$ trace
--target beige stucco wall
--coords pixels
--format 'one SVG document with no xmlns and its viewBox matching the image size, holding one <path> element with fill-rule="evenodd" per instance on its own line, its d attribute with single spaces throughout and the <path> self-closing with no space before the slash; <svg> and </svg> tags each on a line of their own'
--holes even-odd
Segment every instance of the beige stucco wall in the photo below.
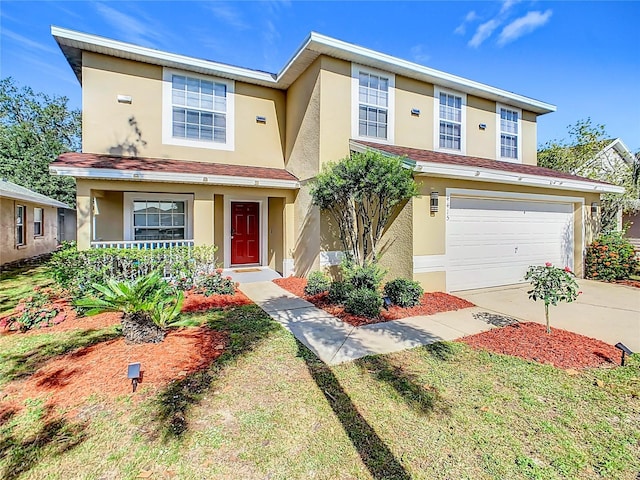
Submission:
<svg viewBox="0 0 640 480">
<path fill-rule="evenodd" d="M 283 168 L 283 157 L 285 134 L 285 92 L 278 90 L 243 83 L 235 81 L 235 113 L 234 117 L 235 139 L 234 151 L 179 146 L 162 144 L 162 68 L 88 52 L 83 53 L 83 151 L 89 153 L 166 158 L 245 165 Z M 117 103 L 117 95 L 127 95 L 132 97 L 132 104 Z M 266 116 L 266 124 L 256 123 L 256 116 Z"/>
<path fill-rule="evenodd" d="M 598 221 L 591 216 L 590 207 L 592 202 L 599 202 L 599 195 L 590 193 L 491 183 L 420 176 L 415 178 L 418 184 L 420 196 L 413 200 L 413 241 L 412 246 L 413 256 L 440 255 L 446 255 L 446 189 L 451 188 L 462 189 L 525 193 L 584 198 L 584 204 L 574 203 L 574 266 L 577 276 L 583 276 L 583 248 L 597 235 Z M 414 273 L 414 279 L 421 282 L 426 290 L 434 291 L 438 290 L 443 291 L 446 287 L 446 276 L 444 272 Z M 439 211 L 432 216 L 429 211 L 430 201 L 429 194 L 433 191 L 437 191 L 440 197 L 439 204 Z"/>
<path fill-rule="evenodd" d="M 434 116 L 434 85 L 400 76 L 396 76 L 395 83 L 396 87 L 395 96 L 395 128 L 394 132 L 395 142 L 398 145 L 422 149 L 433 150 L 434 132 L 433 128 Z M 415 108 L 420 110 L 420 116 L 411 115 L 411 110 Z"/>
<path fill-rule="evenodd" d="M 535 114 L 527 111 L 522 111 L 522 125 L 521 129 L 522 135 L 522 164 L 537 165 L 537 118 Z"/>
<path fill-rule="evenodd" d="M 281 274 L 283 273 L 283 261 L 285 249 L 284 243 L 285 241 L 285 214 L 284 207 L 285 199 L 281 198 L 269 197 L 268 202 L 269 215 L 268 218 L 268 263 L 269 267 L 277 271 Z"/>
<path fill-rule="evenodd" d="M 473 96 L 474 95 L 467 95 L 466 128 L 466 155 L 472 156 L 497 159 L 497 125 L 496 102 Z M 487 128 L 483 130 L 479 128 L 479 124 L 485 124 Z"/>
<path fill-rule="evenodd" d="M 57 208 L 49 206 L 5 198 L 0 198 L 0 265 L 48 253 L 54 250 L 57 245 L 57 230 L 58 226 L 57 213 Z M 26 229 L 26 245 L 16 246 L 15 213 L 16 205 L 22 205 L 26 207 L 25 225 Z M 34 237 L 34 211 L 35 207 L 43 209 L 43 236 Z"/>
</svg>

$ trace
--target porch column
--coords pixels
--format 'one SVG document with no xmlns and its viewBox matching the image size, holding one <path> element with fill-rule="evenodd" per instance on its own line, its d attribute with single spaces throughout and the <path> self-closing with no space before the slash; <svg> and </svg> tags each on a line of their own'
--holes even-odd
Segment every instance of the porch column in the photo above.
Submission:
<svg viewBox="0 0 640 480">
<path fill-rule="evenodd" d="M 82 181 L 77 181 L 77 195 L 76 199 L 77 203 L 77 246 L 78 250 L 89 250 L 92 238 L 92 203 L 91 190 L 84 185 Z"/>
<path fill-rule="evenodd" d="M 212 192 L 200 192 L 196 191 L 195 194 L 193 208 L 193 238 L 195 245 L 214 245 L 214 198 Z"/>
</svg>

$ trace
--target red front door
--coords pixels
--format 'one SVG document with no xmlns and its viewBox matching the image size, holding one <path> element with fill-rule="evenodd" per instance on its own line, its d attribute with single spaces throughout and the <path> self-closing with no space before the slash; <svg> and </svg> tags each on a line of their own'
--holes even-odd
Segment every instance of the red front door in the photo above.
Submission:
<svg viewBox="0 0 640 480">
<path fill-rule="evenodd" d="M 231 262 L 233 265 L 246 264 L 260 264 L 259 211 L 259 203 L 251 202 L 231 202 L 231 223 L 232 227 L 231 236 Z"/>
</svg>

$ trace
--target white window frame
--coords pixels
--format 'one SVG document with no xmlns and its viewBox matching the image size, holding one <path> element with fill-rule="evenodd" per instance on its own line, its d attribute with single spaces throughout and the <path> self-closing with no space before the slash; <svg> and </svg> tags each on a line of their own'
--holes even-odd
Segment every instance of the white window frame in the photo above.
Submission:
<svg viewBox="0 0 640 480">
<path fill-rule="evenodd" d="M 466 140 L 467 108 L 467 94 L 465 93 L 447 89 L 436 86 L 434 88 L 434 150 L 453 154 L 466 155 Z M 439 143 L 440 131 L 440 117 L 439 113 L 440 109 L 440 93 L 456 96 L 461 98 L 461 129 L 460 150 L 441 148 Z"/>
<path fill-rule="evenodd" d="M 194 198 L 193 194 L 181 194 L 134 192 L 124 192 L 123 197 L 123 235 L 125 241 L 134 241 L 135 237 L 133 215 L 133 207 L 134 201 L 185 201 L 185 240 L 193 240 L 193 204 Z"/>
<path fill-rule="evenodd" d="M 44 208 L 38 207 L 34 207 L 33 217 L 34 231 L 34 237 L 40 237 L 44 236 Z M 40 219 L 38 222 L 36 219 L 36 211 L 40 210 Z M 40 225 L 40 233 L 36 233 L 36 224 L 39 223 Z"/>
<path fill-rule="evenodd" d="M 14 231 L 14 240 L 17 247 L 22 247 L 26 245 L 27 241 L 27 210 L 26 205 L 20 204 L 15 204 L 14 217 L 15 226 Z M 18 241 L 18 227 L 21 227 L 22 229 L 21 241 Z M 19 224 L 18 220 L 18 209 L 21 209 L 22 213 Z"/>
<path fill-rule="evenodd" d="M 385 144 L 394 144 L 395 122 L 395 74 L 375 69 L 352 63 L 351 66 L 352 86 L 351 91 L 351 109 L 352 113 L 351 124 L 351 138 L 359 140 Z M 387 113 L 387 139 L 382 139 L 377 137 L 361 136 L 359 133 L 359 108 L 360 104 L 359 97 L 359 78 L 360 72 L 380 76 L 387 78 L 389 83 Z"/>
<path fill-rule="evenodd" d="M 522 163 L 522 111 L 521 109 L 504 104 L 496 103 L 496 158 L 501 161 L 516 163 Z M 506 109 L 518 113 L 518 121 L 517 142 L 516 146 L 517 150 L 517 158 L 507 157 L 503 157 L 501 153 L 501 109 Z"/>
<path fill-rule="evenodd" d="M 181 146 L 219 150 L 233 151 L 235 143 L 235 82 L 231 80 L 168 68 L 163 68 L 163 75 L 162 121 L 162 134 L 163 144 Z M 226 143 L 220 143 L 212 141 L 187 139 L 173 136 L 173 115 L 172 92 L 172 83 L 173 75 L 178 75 L 225 84 L 227 93 L 226 116 Z"/>
</svg>

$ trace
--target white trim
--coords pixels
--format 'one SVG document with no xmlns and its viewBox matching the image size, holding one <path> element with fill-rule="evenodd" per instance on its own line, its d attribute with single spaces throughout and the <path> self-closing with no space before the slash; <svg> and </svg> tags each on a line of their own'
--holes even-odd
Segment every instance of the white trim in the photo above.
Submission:
<svg viewBox="0 0 640 480">
<path fill-rule="evenodd" d="M 395 136 L 395 74 L 353 63 L 351 65 L 351 138 L 367 141 L 388 144 L 393 144 Z M 387 139 L 375 137 L 361 136 L 359 133 L 359 72 L 367 73 L 388 78 L 389 85 L 388 92 L 387 119 Z"/>
<path fill-rule="evenodd" d="M 235 81 L 195 73 L 187 71 L 165 68 L 163 69 L 162 104 L 162 144 L 184 146 L 198 148 L 233 151 L 235 147 L 234 139 L 235 123 Z M 192 140 L 184 138 L 173 137 L 172 133 L 173 129 L 172 75 L 178 75 L 225 84 L 227 97 L 225 117 L 226 127 L 226 143 L 218 143 L 213 141 L 199 140 Z"/>
<path fill-rule="evenodd" d="M 344 257 L 344 251 L 321 251 L 319 258 L 320 267 L 323 268 L 340 265 L 341 262 Z"/>
<path fill-rule="evenodd" d="M 437 151 L 461 155 L 466 155 L 467 107 L 467 93 L 446 89 L 435 85 L 434 90 L 434 150 Z M 440 105 L 439 101 L 441 93 L 456 96 L 461 98 L 461 139 L 460 150 L 442 148 L 439 146 L 440 114 L 439 116 Z"/>
<path fill-rule="evenodd" d="M 258 203 L 260 215 L 259 221 L 260 239 L 260 261 L 258 266 L 268 266 L 268 197 L 260 196 L 244 196 L 240 197 L 224 195 L 224 230 L 223 234 L 224 248 L 224 255 L 223 264 L 224 268 L 231 268 L 235 266 L 231 264 L 231 202 Z M 244 264 L 236 266 L 249 266 Z"/>
<path fill-rule="evenodd" d="M 255 177 L 247 177 L 168 172 L 110 169 L 98 168 L 84 168 L 52 165 L 49 169 L 50 173 L 55 175 L 98 179 L 159 182 L 239 186 L 296 189 L 300 188 L 299 182 L 295 180 L 268 179 Z"/>
<path fill-rule="evenodd" d="M 194 195 L 192 194 L 153 193 L 149 192 L 123 192 L 123 241 L 134 241 L 133 222 L 133 202 L 137 200 L 170 201 L 183 201 L 186 203 L 185 208 L 185 240 L 192 239 L 193 235 L 194 211 L 193 209 Z M 95 229 L 93 235 L 95 241 L 101 241 L 95 238 Z"/>
<path fill-rule="evenodd" d="M 447 257 L 445 253 L 444 255 L 431 255 L 413 256 L 413 273 L 419 273 L 442 272 L 447 270 Z"/>
<path fill-rule="evenodd" d="M 434 69 L 313 32 L 304 41 L 277 75 L 161 51 L 63 28 L 52 26 L 51 32 L 69 60 L 78 61 L 78 51 L 90 51 L 127 59 L 174 68 L 183 69 L 209 75 L 217 75 L 236 80 L 286 90 L 311 63 L 320 55 L 327 55 L 379 69 L 428 83 L 441 85 L 446 88 L 458 90 L 492 100 L 514 105 L 538 114 L 543 114 L 556 111 L 557 106 Z"/>
<path fill-rule="evenodd" d="M 438 177 L 462 179 L 471 179 L 477 181 L 531 186 L 563 190 L 570 190 L 597 193 L 623 193 L 625 188 L 617 186 L 585 181 L 510 172 L 479 167 L 452 165 L 430 162 L 423 162 L 417 161 L 415 169 L 417 173 Z"/>
<path fill-rule="evenodd" d="M 501 161 L 516 163 L 522 163 L 522 109 L 501 103 L 496 103 L 496 158 Z M 518 113 L 518 121 L 517 125 L 518 129 L 517 134 L 517 158 L 505 157 L 501 157 L 501 109 L 506 109 Z"/>
</svg>

